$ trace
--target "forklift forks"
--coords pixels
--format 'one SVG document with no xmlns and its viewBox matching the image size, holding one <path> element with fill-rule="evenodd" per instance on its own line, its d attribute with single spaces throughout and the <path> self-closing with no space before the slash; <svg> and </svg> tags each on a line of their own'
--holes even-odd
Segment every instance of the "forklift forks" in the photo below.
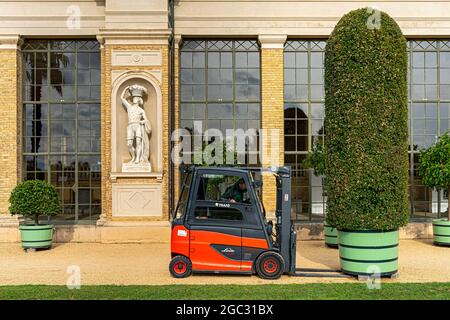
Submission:
<svg viewBox="0 0 450 320">
<path fill-rule="evenodd" d="M 276 222 L 275 226 L 276 230 L 276 242 L 279 247 L 282 256 L 285 262 L 285 273 L 291 276 L 300 277 L 340 278 L 351 278 L 351 276 L 342 274 L 340 269 L 296 268 L 296 252 L 297 242 L 296 235 L 291 218 L 291 171 L 290 167 L 272 167 L 267 169 L 246 168 L 250 171 L 268 172 L 275 173 L 276 183 L 276 213 L 275 211 Z"/>
</svg>

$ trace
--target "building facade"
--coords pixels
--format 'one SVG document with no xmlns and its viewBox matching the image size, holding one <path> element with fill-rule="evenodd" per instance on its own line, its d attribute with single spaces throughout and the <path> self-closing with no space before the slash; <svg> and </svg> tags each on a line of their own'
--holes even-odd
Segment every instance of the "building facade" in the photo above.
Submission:
<svg viewBox="0 0 450 320">
<path fill-rule="evenodd" d="M 388 13 L 397 21 L 408 41 L 409 70 L 408 74 L 409 102 L 411 225 L 404 236 L 426 236 L 431 233 L 428 222 L 437 215 L 439 197 L 442 201 L 440 212 L 448 211 L 446 197 L 423 186 L 417 172 L 418 151 L 434 143 L 450 127 L 450 1 L 237 1 L 139 0 L 127 2 L 118 0 L 28 1 L 0 1 L 0 89 L 0 241 L 18 241 L 18 219 L 8 214 L 8 196 L 18 182 L 28 179 L 44 179 L 57 188 L 62 204 L 62 212 L 52 220 L 57 226 L 57 241 L 158 241 L 167 236 L 169 215 L 176 200 L 180 178 L 178 167 L 172 161 L 173 147 L 179 140 L 173 139 L 172 132 L 179 127 L 194 135 L 201 135 L 193 124 L 201 123 L 201 131 L 211 128 L 268 130 L 273 133 L 260 136 L 258 165 L 286 164 L 293 167 L 293 217 L 306 231 L 301 236 L 320 236 L 313 223 L 323 222 L 326 200 L 322 188 L 322 178 L 303 168 L 302 162 L 315 143 L 322 143 L 326 133 L 323 127 L 324 113 L 323 60 L 326 40 L 341 16 L 356 8 L 373 6 Z M 123 94 L 131 84 L 145 87 L 144 111 L 151 127 L 149 144 L 151 170 L 126 170 L 123 165 L 130 157 L 127 142 L 127 112 L 122 103 Z M 274 181 L 263 176 L 263 202 L 269 215 L 274 213 Z"/>
</svg>

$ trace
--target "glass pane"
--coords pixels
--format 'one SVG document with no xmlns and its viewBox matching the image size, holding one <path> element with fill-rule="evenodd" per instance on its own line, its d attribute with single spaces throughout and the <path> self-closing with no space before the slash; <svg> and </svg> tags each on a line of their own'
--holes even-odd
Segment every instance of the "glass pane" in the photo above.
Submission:
<svg viewBox="0 0 450 320">
<path fill-rule="evenodd" d="M 298 68 L 307 68 L 308 66 L 308 56 L 307 52 L 297 52 L 295 55 L 295 67 Z"/>
<path fill-rule="evenodd" d="M 181 52 L 180 58 L 181 62 L 181 67 L 184 68 L 192 68 L 192 52 Z"/>
<path fill-rule="evenodd" d="M 233 108 L 231 104 L 209 104 L 208 107 L 208 118 L 211 119 L 232 119 L 233 117 Z"/>
<path fill-rule="evenodd" d="M 308 151 L 308 136 L 297 136 L 297 151 Z"/>
<path fill-rule="evenodd" d="M 294 68 L 295 66 L 295 55 L 297 55 L 293 52 L 285 52 L 284 57 L 284 67 L 287 68 Z"/>
<path fill-rule="evenodd" d="M 197 68 L 203 68 L 205 65 L 205 54 L 202 52 L 194 52 L 192 55 L 193 62 L 192 63 L 192 67 Z"/>
<path fill-rule="evenodd" d="M 285 104 L 284 110 L 284 115 L 285 119 L 288 118 L 295 118 L 296 114 L 296 109 L 295 105 L 289 104 Z"/>
<path fill-rule="evenodd" d="M 209 52 L 208 55 L 208 68 L 216 68 L 220 67 L 220 53 L 218 52 Z"/>
<path fill-rule="evenodd" d="M 413 52 L 412 59 L 413 63 L 413 67 L 424 67 L 425 65 L 425 60 L 424 53 L 422 52 Z"/>
<path fill-rule="evenodd" d="M 284 140 L 285 146 L 285 151 L 296 151 L 296 141 L 295 136 L 289 136 L 285 135 L 285 142 Z"/>
<path fill-rule="evenodd" d="M 230 52 L 221 52 L 220 57 L 221 57 L 220 66 L 223 68 L 232 68 L 232 53 Z"/>
<path fill-rule="evenodd" d="M 311 68 L 321 68 L 323 65 L 322 61 L 323 59 L 323 53 L 321 52 L 311 52 Z"/>
<path fill-rule="evenodd" d="M 238 68 L 245 68 L 248 66 L 247 59 L 247 53 L 245 52 L 237 52 L 235 56 L 235 67 Z"/>
<path fill-rule="evenodd" d="M 248 67 L 251 68 L 259 68 L 260 66 L 260 56 L 259 52 L 249 52 L 248 55 Z"/>
</svg>

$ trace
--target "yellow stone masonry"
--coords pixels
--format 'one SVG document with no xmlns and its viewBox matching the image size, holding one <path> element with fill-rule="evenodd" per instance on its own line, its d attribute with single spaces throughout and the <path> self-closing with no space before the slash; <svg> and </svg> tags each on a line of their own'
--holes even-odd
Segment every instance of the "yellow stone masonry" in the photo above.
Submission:
<svg viewBox="0 0 450 320">
<path fill-rule="evenodd" d="M 174 95 L 175 99 L 174 112 L 174 123 L 175 121 L 174 129 L 180 128 L 180 111 L 179 86 L 180 76 L 179 78 L 180 70 L 180 52 L 179 48 L 175 48 L 174 56 L 175 56 L 174 70 L 174 74 L 173 74 L 175 85 L 174 84 L 175 90 Z M 180 176 L 179 167 L 175 165 L 174 172 L 174 178 L 173 180 L 175 185 L 174 187 L 174 191 L 175 207 L 178 200 L 180 181 L 181 177 Z"/>
<path fill-rule="evenodd" d="M 112 221 L 112 184 L 110 176 L 111 172 L 111 126 L 111 72 L 114 70 L 143 70 L 160 69 L 161 67 L 147 67 L 134 66 L 120 67 L 111 65 L 112 51 L 115 50 L 125 51 L 148 50 L 162 50 L 162 84 L 161 88 L 162 94 L 162 158 L 163 162 L 162 183 L 163 197 L 162 201 L 163 205 L 163 213 L 162 220 L 167 220 L 169 216 L 168 197 L 168 181 L 169 159 L 168 148 L 169 144 L 168 137 L 168 92 L 169 88 L 168 77 L 168 45 L 105 45 L 102 51 L 102 99 L 102 121 L 101 125 L 102 139 L 101 145 L 102 159 L 102 215 Z M 139 178 L 135 183 L 151 183 L 155 181 L 153 178 Z M 115 220 L 136 220 L 136 218 L 132 218 L 113 219 Z M 145 220 L 154 221 L 155 217 L 150 217 Z M 119 177 L 117 183 L 121 183 Z"/>
<path fill-rule="evenodd" d="M 270 49 L 261 49 L 261 66 L 262 88 L 262 101 L 261 124 L 262 129 L 266 129 L 266 133 L 263 141 L 262 160 L 261 162 L 263 167 L 274 165 L 280 165 L 284 164 L 284 117 L 283 88 L 284 82 L 283 65 L 284 61 L 283 54 L 283 49 Z M 275 178 L 268 176 L 263 176 L 263 202 L 266 210 L 270 216 L 275 212 L 276 200 L 276 191 Z"/>
<path fill-rule="evenodd" d="M 0 214 L 7 214 L 9 205 L 8 200 L 12 190 L 21 179 L 21 132 L 22 107 L 20 106 L 21 98 L 20 51 L 15 49 L 0 49 L 0 124 L 0 189 Z"/>
</svg>

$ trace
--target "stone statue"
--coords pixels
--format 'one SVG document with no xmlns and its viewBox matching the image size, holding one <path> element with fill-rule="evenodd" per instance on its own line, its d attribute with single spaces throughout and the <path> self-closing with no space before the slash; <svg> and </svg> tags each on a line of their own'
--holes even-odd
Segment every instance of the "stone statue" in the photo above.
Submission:
<svg viewBox="0 0 450 320">
<path fill-rule="evenodd" d="M 122 104 L 126 110 L 128 115 L 127 138 L 127 144 L 131 157 L 131 161 L 122 165 L 122 172 L 151 172 L 151 165 L 149 161 L 149 136 L 151 132 L 151 128 L 150 123 L 146 116 L 144 109 L 143 97 L 147 92 L 146 88 L 140 85 L 135 84 L 124 89 L 121 96 Z M 131 102 L 128 100 L 131 96 Z"/>
</svg>

